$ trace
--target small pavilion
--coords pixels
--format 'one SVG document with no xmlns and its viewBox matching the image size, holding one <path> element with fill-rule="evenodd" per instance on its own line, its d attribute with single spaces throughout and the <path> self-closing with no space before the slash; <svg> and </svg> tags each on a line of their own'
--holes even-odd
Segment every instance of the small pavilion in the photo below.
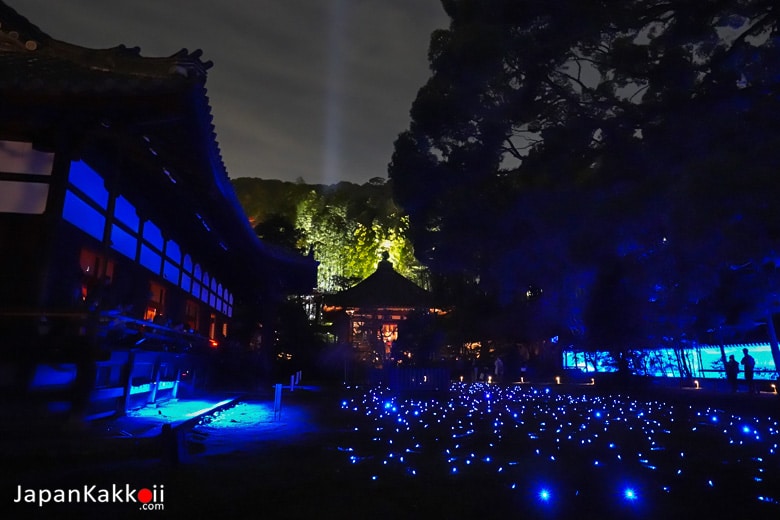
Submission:
<svg viewBox="0 0 780 520">
<path fill-rule="evenodd" d="M 333 315 L 339 337 L 352 346 L 359 361 L 371 362 L 377 365 L 392 357 L 393 345 L 403 333 L 403 324 L 413 312 L 432 313 L 439 313 L 434 304 L 432 294 L 397 272 L 390 261 L 388 253 L 384 252 L 375 272 L 354 286 L 325 298 L 325 311 Z"/>
</svg>

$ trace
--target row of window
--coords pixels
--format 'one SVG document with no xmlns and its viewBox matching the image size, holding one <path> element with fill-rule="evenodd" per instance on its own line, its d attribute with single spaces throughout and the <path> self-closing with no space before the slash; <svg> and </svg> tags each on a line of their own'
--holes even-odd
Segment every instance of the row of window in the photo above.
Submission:
<svg viewBox="0 0 780 520">
<path fill-rule="evenodd" d="M 83 161 L 71 162 L 68 188 L 66 193 L 62 217 L 101 242 L 107 237 L 112 249 L 138 263 L 157 275 L 178 286 L 214 309 L 228 316 L 232 316 L 233 306 L 233 294 L 192 259 L 190 255 L 183 253 L 179 245 L 173 240 L 165 240 L 159 227 L 150 220 L 142 220 L 133 205 L 121 195 L 112 198 L 106 188 L 102 177 Z"/>
</svg>

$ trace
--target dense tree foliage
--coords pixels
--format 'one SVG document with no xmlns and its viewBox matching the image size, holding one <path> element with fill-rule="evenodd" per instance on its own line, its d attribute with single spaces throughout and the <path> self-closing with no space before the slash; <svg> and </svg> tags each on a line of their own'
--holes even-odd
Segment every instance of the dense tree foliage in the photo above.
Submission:
<svg viewBox="0 0 780 520">
<path fill-rule="evenodd" d="M 302 253 L 307 253 L 303 248 L 303 233 L 295 226 L 295 222 L 283 215 L 279 214 L 271 214 L 253 228 L 259 238 L 266 242 L 284 247 L 290 250 Z"/>
<path fill-rule="evenodd" d="M 246 212 L 255 225 L 255 230 L 262 240 L 307 254 L 310 250 L 320 265 L 318 275 L 318 289 L 323 292 L 332 292 L 346 288 L 369 276 L 376 268 L 382 252 L 387 251 L 397 271 L 421 285 L 427 285 L 426 271 L 415 257 L 411 242 L 407 237 L 409 218 L 393 203 L 391 185 L 381 178 L 376 178 L 363 185 L 342 182 L 332 186 L 312 185 L 254 178 L 240 178 L 233 181 L 234 188 Z"/>
<path fill-rule="evenodd" d="M 471 301 L 487 300 L 506 325 L 495 329 L 538 340 L 553 332 L 577 344 L 618 351 L 692 339 L 713 340 L 712 336 L 754 328 L 761 319 L 773 331 L 772 315 L 778 306 L 777 269 L 780 240 L 780 132 L 775 116 L 780 108 L 780 37 L 776 4 L 767 0 L 629 0 L 622 2 L 586 2 L 574 0 L 442 0 L 451 26 L 432 35 L 429 56 L 432 74 L 412 105 L 410 128 L 398 137 L 389 170 L 397 202 L 411 215 L 410 235 L 419 259 L 429 266 L 441 289 Z M 780 353 L 773 338 L 775 360 L 780 366 Z"/>
</svg>

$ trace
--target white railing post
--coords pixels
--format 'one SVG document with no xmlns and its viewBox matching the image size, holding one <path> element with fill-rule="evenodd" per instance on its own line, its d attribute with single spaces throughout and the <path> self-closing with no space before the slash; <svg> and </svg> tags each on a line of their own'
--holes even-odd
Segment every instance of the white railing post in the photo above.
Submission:
<svg viewBox="0 0 780 520">
<path fill-rule="evenodd" d="M 275 384 L 274 405 L 274 420 L 277 420 L 281 418 L 281 404 L 282 388 L 282 384 Z"/>
</svg>

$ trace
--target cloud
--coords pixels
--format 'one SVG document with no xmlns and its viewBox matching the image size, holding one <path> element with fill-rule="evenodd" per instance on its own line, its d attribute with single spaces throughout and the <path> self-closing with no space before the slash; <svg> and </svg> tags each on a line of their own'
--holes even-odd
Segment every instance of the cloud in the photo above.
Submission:
<svg viewBox="0 0 780 520">
<path fill-rule="evenodd" d="M 106 3 L 89 0 L 5 0 L 10 5 L 54 38 L 87 47 L 139 46 L 143 56 L 168 56 L 183 48 L 204 50 L 203 59 L 214 61 L 207 85 L 223 159 L 231 177 L 254 176 L 327 183 L 343 180 L 361 183 L 375 176 L 385 176 L 395 137 L 408 126 L 409 109 L 417 91 L 428 79 L 427 52 L 430 32 L 449 23 L 438 0 L 256 0 L 252 2 L 229 0 L 216 4 L 211 0 L 190 0 L 184 4 L 157 0 L 112 0 Z"/>
</svg>

